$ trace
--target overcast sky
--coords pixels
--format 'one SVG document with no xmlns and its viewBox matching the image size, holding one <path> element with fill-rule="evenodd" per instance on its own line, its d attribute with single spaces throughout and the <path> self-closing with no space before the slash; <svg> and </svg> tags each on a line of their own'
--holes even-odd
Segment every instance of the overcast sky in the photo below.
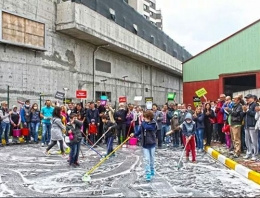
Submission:
<svg viewBox="0 0 260 198">
<path fill-rule="evenodd" d="M 167 34 L 192 54 L 195 55 L 219 41 L 225 38 L 260 18 L 260 0 L 157 0 L 157 8 L 161 8 L 163 17 L 163 31 Z"/>
</svg>

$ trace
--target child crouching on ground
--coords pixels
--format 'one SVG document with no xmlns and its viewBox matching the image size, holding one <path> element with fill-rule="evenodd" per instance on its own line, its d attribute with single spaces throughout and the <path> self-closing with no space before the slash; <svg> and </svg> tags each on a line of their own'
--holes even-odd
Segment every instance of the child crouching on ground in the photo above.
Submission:
<svg viewBox="0 0 260 198">
<path fill-rule="evenodd" d="M 68 124 L 67 122 L 66 131 L 67 136 L 70 136 L 70 145 L 71 149 L 69 157 L 69 165 L 75 167 L 79 166 L 78 159 L 79 155 L 82 136 L 81 128 L 83 124 L 81 121 L 77 120 L 77 114 L 73 113 L 71 113 L 70 116 L 70 121 Z"/>
<path fill-rule="evenodd" d="M 107 152 L 106 156 L 110 154 L 113 150 L 113 142 L 116 135 L 116 133 L 115 129 L 117 125 L 116 124 L 116 123 L 111 122 L 108 117 L 107 115 L 103 115 L 101 118 L 103 123 L 103 128 L 105 132 L 108 130 L 110 131 L 106 133 L 106 139 L 105 137 L 107 144 Z M 114 156 L 115 154 L 116 153 L 111 154 Z"/>
<path fill-rule="evenodd" d="M 196 128 L 195 123 L 196 122 L 192 121 L 192 115 L 189 113 L 187 113 L 185 117 L 184 121 L 180 126 L 180 127 L 182 130 L 183 139 L 184 147 L 186 144 L 186 162 L 190 161 L 189 160 L 189 153 L 191 150 L 192 156 L 192 162 L 195 163 L 196 163 L 196 145 L 195 136 Z"/>
<path fill-rule="evenodd" d="M 141 133 L 141 144 L 143 148 L 144 161 L 145 167 L 146 181 L 150 181 L 153 176 L 155 175 L 154 162 L 155 154 L 156 138 L 157 126 L 155 120 L 153 120 L 153 112 L 149 111 L 146 111 L 143 116 L 144 120 L 141 125 L 139 129 L 135 134 L 133 133 L 129 136 L 134 137 L 132 136 L 138 137 Z"/>
</svg>

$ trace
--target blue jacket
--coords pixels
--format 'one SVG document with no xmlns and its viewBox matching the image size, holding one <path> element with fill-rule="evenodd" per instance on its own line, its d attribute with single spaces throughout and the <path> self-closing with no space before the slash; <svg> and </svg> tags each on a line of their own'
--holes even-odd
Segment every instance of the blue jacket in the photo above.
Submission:
<svg viewBox="0 0 260 198">
<path fill-rule="evenodd" d="M 184 136 L 188 137 L 192 135 L 195 135 L 196 129 L 196 125 L 194 121 L 190 122 L 192 123 L 187 123 L 186 121 L 187 119 L 191 119 L 192 121 L 192 115 L 189 113 L 187 113 L 184 119 L 184 121 L 181 125 L 182 133 Z"/>
<path fill-rule="evenodd" d="M 227 107 L 230 109 L 232 109 L 233 105 L 233 103 L 231 102 L 228 104 L 223 104 L 222 109 L 221 107 L 221 111 L 224 115 L 223 119 L 225 122 L 228 118 L 228 114 L 229 115 L 225 110 L 226 106 Z"/>
<path fill-rule="evenodd" d="M 204 121 L 204 115 L 205 114 L 201 113 L 196 117 L 198 118 L 193 118 L 194 122 L 195 120 L 196 125 L 196 129 L 201 129 L 205 128 Z"/>
<path fill-rule="evenodd" d="M 143 121 L 140 128 L 139 129 L 134 135 L 135 137 L 139 137 L 137 136 L 141 135 L 141 143 L 144 148 L 152 148 L 156 146 L 156 137 L 157 125 L 155 121 L 155 120 L 150 121 L 152 122 L 147 122 Z M 154 139 L 154 140 L 151 144 L 147 144 L 146 141 L 146 137 L 145 133 L 150 133 L 151 135 Z"/>
<path fill-rule="evenodd" d="M 256 110 L 255 112 L 255 107 L 259 105 L 255 102 L 252 102 L 254 103 L 249 104 L 249 110 L 247 112 L 243 112 L 244 119 L 245 123 L 245 128 L 254 127 L 255 127 L 256 122 L 255 118 Z"/>
</svg>

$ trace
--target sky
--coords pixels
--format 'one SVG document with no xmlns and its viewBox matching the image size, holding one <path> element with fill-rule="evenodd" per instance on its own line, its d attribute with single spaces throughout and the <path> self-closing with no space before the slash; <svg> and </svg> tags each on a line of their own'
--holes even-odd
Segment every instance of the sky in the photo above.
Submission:
<svg viewBox="0 0 260 198">
<path fill-rule="evenodd" d="M 163 23 L 163 31 L 193 55 L 195 55 L 218 42 L 234 33 L 257 20 L 260 19 L 260 0 L 157 0 L 157 9 L 162 9 Z"/>
</svg>

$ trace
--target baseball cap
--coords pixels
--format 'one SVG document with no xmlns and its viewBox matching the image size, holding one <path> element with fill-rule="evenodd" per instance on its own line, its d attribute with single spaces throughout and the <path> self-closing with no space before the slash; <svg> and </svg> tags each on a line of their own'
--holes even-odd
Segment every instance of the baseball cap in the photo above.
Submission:
<svg viewBox="0 0 260 198">
<path fill-rule="evenodd" d="M 243 98 L 253 98 L 254 96 L 252 94 L 248 94 Z"/>
</svg>

